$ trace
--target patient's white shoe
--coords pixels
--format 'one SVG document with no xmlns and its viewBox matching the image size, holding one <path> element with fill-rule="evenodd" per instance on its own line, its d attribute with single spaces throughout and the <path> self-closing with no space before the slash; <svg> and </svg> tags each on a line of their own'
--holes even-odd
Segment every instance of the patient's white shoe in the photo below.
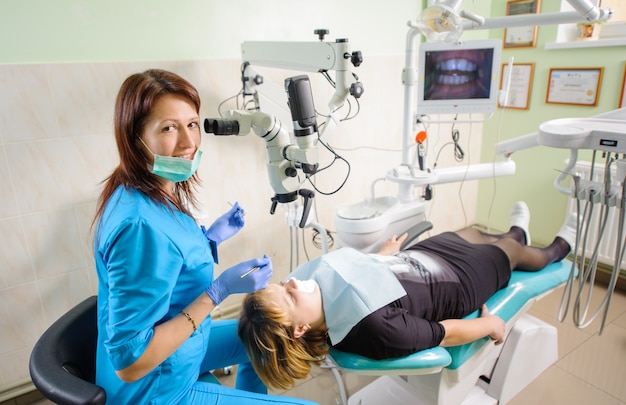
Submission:
<svg viewBox="0 0 626 405">
<path fill-rule="evenodd" d="M 524 201 L 518 201 L 513 205 L 510 216 L 510 226 L 516 226 L 521 228 L 524 232 L 526 241 L 526 245 L 530 245 L 531 243 L 530 235 L 529 231 L 530 213 L 529 209 L 527 205 Z"/>
<path fill-rule="evenodd" d="M 569 245 L 572 251 L 575 247 L 576 237 L 577 219 L 577 215 L 574 213 L 570 213 L 567 217 L 560 230 L 556 236 L 561 238 L 565 240 Z"/>
</svg>

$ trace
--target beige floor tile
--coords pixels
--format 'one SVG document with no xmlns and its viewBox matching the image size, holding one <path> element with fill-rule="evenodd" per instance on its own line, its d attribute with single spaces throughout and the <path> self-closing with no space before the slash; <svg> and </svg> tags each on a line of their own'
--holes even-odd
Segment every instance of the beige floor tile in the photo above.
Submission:
<svg viewBox="0 0 626 405">
<path fill-rule="evenodd" d="M 329 405 L 342 404 L 341 399 L 340 386 L 336 376 L 331 370 L 326 369 L 316 374 L 316 376 L 300 383 L 290 390 L 279 392 L 269 392 L 275 395 L 279 395 L 307 399 L 324 405 L 329 404 Z M 345 392 L 346 399 L 359 390 L 377 378 L 372 376 L 362 376 L 350 374 L 339 373 Z"/>
<path fill-rule="evenodd" d="M 591 339 L 592 336 L 588 331 L 582 330 L 569 323 L 564 323 L 558 322 L 558 317 L 554 314 L 548 314 L 537 310 L 533 308 L 527 313 L 536 317 L 541 320 L 556 327 L 557 328 L 559 359 L 562 358 L 587 340 Z"/>
<path fill-rule="evenodd" d="M 219 380 L 220 384 L 226 386 L 230 387 L 234 387 L 235 385 L 237 369 L 237 364 L 228 370 L 224 369 L 213 370 L 212 372 L 215 377 Z"/>
<path fill-rule="evenodd" d="M 508 405 L 546 404 L 555 405 L 587 405 L 591 404 L 598 405 L 623 405 L 623 402 L 603 392 L 589 383 L 585 382 L 561 369 L 556 367 L 551 367 L 530 384 L 508 403 Z"/>
<path fill-rule="evenodd" d="M 579 378 L 597 387 L 601 390 L 617 398 L 622 401 L 626 401 L 626 329 L 616 325 L 610 324 L 605 329 L 601 336 L 595 336 L 587 341 L 557 362 L 556 366 Z"/>
<path fill-rule="evenodd" d="M 297 382 L 296 387 L 290 390 L 270 390 L 269 394 L 276 395 L 294 397 L 307 399 L 324 405 L 329 404 L 341 404 L 341 397 L 338 380 L 329 368 L 321 367 L 314 365 L 310 375 L 305 379 Z M 362 376 L 351 374 L 339 373 L 347 398 L 377 378 L 376 376 Z M 236 365 L 230 375 L 225 375 L 220 369 L 213 372 L 219 380 L 221 384 L 225 386 L 234 387 L 236 376 Z"/>
<path fill-rule="evenodd" d="M 350 374 L 343 374 L 343 379 L 345 386 L 346 392 L 348 397 L 352 395 L 364 387 L 378 378 L 378 376 L 369 376 Z"/>
<path fill-rule="evenodd" d="M 298 385 L 292 389 L 285 392 L 282 395 L 310 400 L 325 405 L 330 405 L 341 404 L 341 399 L 336 379 L 330 371 L 326 371 L 306 382 Z"/>
<path fill-rule="evenodd" d="M 330 372 L 328 368 L 321 367 L 313 364 L 311 368 L 311 371 L 308 376 L 304 379 L 296 381 L 294 389 L 302 385 L 313 384 L 313 385 L 317 383 L 316 381 L 312 381 L 321 375 Z M 271 389 L 269 391 L 270 394 L 275 395 L 294 396 L 291 394 L 291 390 Z"/>
<path fill-rule="evenodd" d="M 614 321 L 613 324 L 626 328 L 626 310 L 623 314 Z"/>
<path fill-rule="evenodd" d="M 558 320 L 559 314 L 564 288 L 560 287 L 553 292 L 536 303 L 533 307 L 534 312 L 538 311 L 551 315 Z M 626 294 L 620 291 L 615 291 L 612 296 L 611 302 L 609 308 L 606 324 L 609 324 L 621 316 L 626 310 Z M 606 286 L 595 283 L 592 290 L 589 310 L 590 316 L 597 309 L 604 298 L 606 293 Z M 599 316 L 587 326 L 581 329 L 591 335 L 598 333 L 601 325 L 601 316 Z M 575 307 L 572 299 L 565 317 L 562 324 L 575 326 L 572 315 Z M 577 281 L 575 281 L 575 287 L 572 295 L 575 296 L 578 288 Z M 586 300 L 587 296 L 586 292 L 582 300 Z M 590 319 L 589 315 L 586 319 Z"/>
</svg>

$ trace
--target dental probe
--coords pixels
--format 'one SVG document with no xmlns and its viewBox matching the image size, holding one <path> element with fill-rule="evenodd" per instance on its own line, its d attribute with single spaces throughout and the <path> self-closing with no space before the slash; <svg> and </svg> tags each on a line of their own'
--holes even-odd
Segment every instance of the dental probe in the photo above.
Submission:
<svg viewBox="0 0 626 405">
<path fill-rule="evenodd" d="M 259 266 L 255 266 L 241 275 L 240 274 L 240 279 L 242 279 L 250 274 L 255 271 L 259 270 L 260 268 Z"/>
<path fill-rule="evenodd" d="M 245 211 L 241 210 L 243 209 L 238 209 L 238 211 L 242 214 L 240 215 L 245 216 Z M 234 204 L 229 201 L 226 202 L 232 207 L 234 207 Z"/>
</svg>

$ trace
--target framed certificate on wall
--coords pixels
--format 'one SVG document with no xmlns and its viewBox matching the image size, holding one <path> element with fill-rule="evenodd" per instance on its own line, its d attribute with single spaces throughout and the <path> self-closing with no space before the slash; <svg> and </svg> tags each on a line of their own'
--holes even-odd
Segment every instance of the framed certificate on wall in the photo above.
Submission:
<svg viewBox="0 0 626 405">
<path fill-rule="evenodd" d="M 534 63 L 515 63 L 510 69 L 508 64 L 504 63 L 502 66 L 500 88 L 507 87 L 505 96 L 504 105 L 499 103 L 500 107 L 516 109 L 529 109 L 529 103 L 534 70 Z"/>
<path fill-rule="evenodd" d="M 546 103 L 588 106 L 597 106 L 604 67 L 598 67 L 596 68 L 551 68 L 546 99 Z"/>
<path fill-rule="evenodd" d="M 535 47 L 538 27 L 536 26 L 528 26 L 526 27 L 515 27 L 505 28 L 503 46 L 505 48 L 516 48 Z M 506 15 L 509 16 L 527 14 L 536 14 L 540 12 L 540 0 L 513 0 L 507 2 L 507 6 Z"/>
</svg>

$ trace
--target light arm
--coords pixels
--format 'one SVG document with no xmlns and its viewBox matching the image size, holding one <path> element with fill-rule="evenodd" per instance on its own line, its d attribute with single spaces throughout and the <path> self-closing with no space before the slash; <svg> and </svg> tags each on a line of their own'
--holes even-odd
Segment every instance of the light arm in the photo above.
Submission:
<svg viewBox="0 0 626 405">
<path fill-rule="evenodd" d="M 483 24 L 478 24 L 474 21 L 463 21 L 463 28 L 467 30 L 476 29 L 494 29 L 512 27 L 517 27 L 537 25 L 550 25 L 582 22 L 587 19 L 577 12 L 555 12 L 553 13 L 527 14 L 498 17 L 494 17 L 485 19 Z M 598 17 L 589 21 L 605 21 L 611 18 L 612 14 L 612 9 L 597 9 L 600 11 L 593 15 Z"/>
<path fill-rule="evenodd" d="M 569 23 L 605 21 L 609 20 L 613 14 L 612 9 L 596 7 L 591 0 L 567 0 L 575 11 L 564 11 L 552 13 L 545 13 L 514 15 L 499 17 L 485 18 L 469 12 L 460 11 L 462 0 L 438 0 L 423 10 L 417 22 L 420 31 L 431 41 L 456 42 L 464 30 L 504 28 L 540 25 L 549 25 Z"/>
</svg>

